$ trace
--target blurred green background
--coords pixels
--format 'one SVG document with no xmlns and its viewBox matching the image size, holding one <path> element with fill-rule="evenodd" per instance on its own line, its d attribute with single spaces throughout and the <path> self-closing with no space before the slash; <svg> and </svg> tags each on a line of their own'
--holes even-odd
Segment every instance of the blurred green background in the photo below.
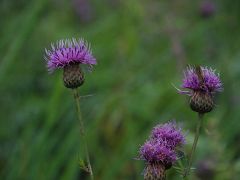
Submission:
<svg viewBox="0 0 240 180">
<path fill-rule="evenodd" d="M 240 180 L 240 125 L 239 121 L 240 115 L 240 50 L 240 1 L 234 0 L 230 1 L 226 0 L 210 1 L 212 7 L 210 12 L 204 5 L 205 1 L 169 0 L 27 0 L 0 0 L 0 106 L 0 173 L 1 179 L 8 180 L 22 179 L 31 180 L 63 180 L 88 179 L 88 175 L 79 169 L 78 159 L 82 156 L 78 122 L 72 92 L 63 86 L 61 69 L 49 76 L 43 56 L 45 48 L 49 48 L 51 42 L 64 38 L 83 37 L 90 42 L 94 54 L 99 62 L 92 73 L 86 74 L 86 81 L 79 91 L 82 96 L 93 95 L 81 99 L 81 107 L 84 118 L 92 164 L 96 179 L 103 180 L 143 179 L 142 174 L 145 162 L 134 159 L 138 156 L 138 149 L 148 136 L 153 126 L 174 119 L 182 124 L 187 135 L 187 143 L 183 150 L 188 154 L 193 139 L 197 116 L 188 106 L 187 97 L 178 94 L 172 85 L 180 86 L 182 78 L 182 71 L 189 64 L 199 64 L 215 68 L 221 73 L 221 77 L 224 84 L 224 92 L 216 96 L 216 109 L 205 116 L 205 127 L 201 134 L 195 158 L 194 166 L 198 168 L 190 179 Z M 173 168 L 167 172 L 169 179 L 181 179 Z"/>
</svg>

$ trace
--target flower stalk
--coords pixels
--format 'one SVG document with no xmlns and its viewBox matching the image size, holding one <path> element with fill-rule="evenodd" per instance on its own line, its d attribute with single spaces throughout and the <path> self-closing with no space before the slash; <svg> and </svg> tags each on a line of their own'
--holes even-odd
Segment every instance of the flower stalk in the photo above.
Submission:
<svg viewBox="0 0 240 180">
<path fill-rule="evenodd" d="M 87 162 L 87 171 L 89 172 L 91 180 L 94 180 L 94 177 L 90 161 L 89 153 L 88 149 L 86 136 L 85 134 L 84 125 L 81 112 L 80 105 L 80 99 L 79 95 L 78 90 L 76 87 L 74 90 L 73 88 L 73 93 L 76 104 L 76 106 L 78 118 L 80 125 L 80 135 L 81 133 L 84 148 Z"/>
<path fill-rule="evenodd" d="M 190 172 L 193 161 L 193 157 L 197 146 L 197 144 L 199 137 L 203 121 L 203 115 L 205 114 L 199 113 L 198 116 L 198 121 L 195 135 L 194 140 L 190 154 L 189 159 L 188 165 L 183 176 L 184 177 L 188 176 Z"/>
</svg>

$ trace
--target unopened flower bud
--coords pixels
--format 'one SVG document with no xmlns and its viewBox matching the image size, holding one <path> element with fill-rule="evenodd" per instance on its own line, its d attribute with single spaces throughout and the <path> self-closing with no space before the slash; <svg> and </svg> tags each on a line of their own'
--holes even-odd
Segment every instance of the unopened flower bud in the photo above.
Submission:
<svg viewBox="0 0 240 180">
<path fill-rule="evenodd" d="M 151 164 L 147 164 L 146 168 L 144 172 L 144 180 L 166 180 L 166 173 L 165 166 L 163 164 L 159 163 L 155 163 Z"/>
<path fill-rule="evenodd" d="M 63 79 L 65 87 L 74 89 L 75 88 L 79 87 L 80 86 L 84 83 L 84 76 L 83 72 L 82 72 L 79 64 L 73 64 L 71 65 L 65 66 L 64 68 L 63 75 Z"/>
<path fill-rule="evenodd" d="M 192 110 L 202 114 L 205 113 L 210 112 L 212 110 L 214 105 L 212 97 L 210 94 L 199 91 L 197 91 L 193 93 L 193 95 L 190 99 L 190 106 Z"/>
</svg>

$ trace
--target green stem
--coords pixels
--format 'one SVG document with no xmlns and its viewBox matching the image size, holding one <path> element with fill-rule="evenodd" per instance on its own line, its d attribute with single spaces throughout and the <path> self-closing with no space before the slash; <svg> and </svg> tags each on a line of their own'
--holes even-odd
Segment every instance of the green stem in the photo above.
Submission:
<svg viewBox="0 0 240 180">
<path fill-rule="evenodd" d="M 202 126 L 203 118 L 203 114 L 199 113 L 198 123 L 197 126 L 194 140 L 192 148 L 190 153 L 188 166 L 185 172 L 183 177 L 185 177 L 189 175 L 193 160 L 193 156 L 196 149 L 197 144 L 200 133 L 201 128 Z"/>
<path fill-rule="evenodd" d="M 87 161 L 88 171 L 89 171 L 91 180 L 95 179 L 94 178 L 92 169 L 90 161 L 88 148 L 87 143 L 87 142 L 84 129 L 84 125 L 81 113 L 80 106 L 80 99 L 78 91 L 78 89 L 73 89 L 74 98 L 76 103 L 77 113 L 80 124 L 80 132 L 82 137 L 84 149 L 85 149 L 86 157 Z"/>
</svg>

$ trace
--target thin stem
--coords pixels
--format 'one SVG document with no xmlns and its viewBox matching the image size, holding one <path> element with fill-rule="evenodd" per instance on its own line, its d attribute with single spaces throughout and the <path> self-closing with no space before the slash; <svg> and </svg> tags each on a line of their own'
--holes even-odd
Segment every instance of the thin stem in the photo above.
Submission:
<svg viewBox="0 0 240 180">
<path fill-rule="evenodd" d="M 91 180 L 95 179 L 94 178 L 92 169 L 90 161 L 88 148 L 87 143 L 86 137 L 85 134 L 84 125 L 81 113 L 80 106 L 80 99 L 78 91 L 78 89 L 73 89 L 74 98 L 76 103 L 77 113 L 80 124 L 80 132 L 82 137 L 83 143 L 83 144 L 85 151 L 87 161 L 88 171 L 89 171 Z"/>
<path fill-rule="evenodd" d="M 202 126 L 203 118 L 203 114 L 199 113 L 198 123 L 197 126 L 194 140 L 192 148 L 190 153 L 188 166 L 185 172 L 183 177 L 185 177 L 189 175 L 193 160 L 193 156 L 196 149 L 197 144 L 200 133 L 201 128 Z"/>
</svg>

